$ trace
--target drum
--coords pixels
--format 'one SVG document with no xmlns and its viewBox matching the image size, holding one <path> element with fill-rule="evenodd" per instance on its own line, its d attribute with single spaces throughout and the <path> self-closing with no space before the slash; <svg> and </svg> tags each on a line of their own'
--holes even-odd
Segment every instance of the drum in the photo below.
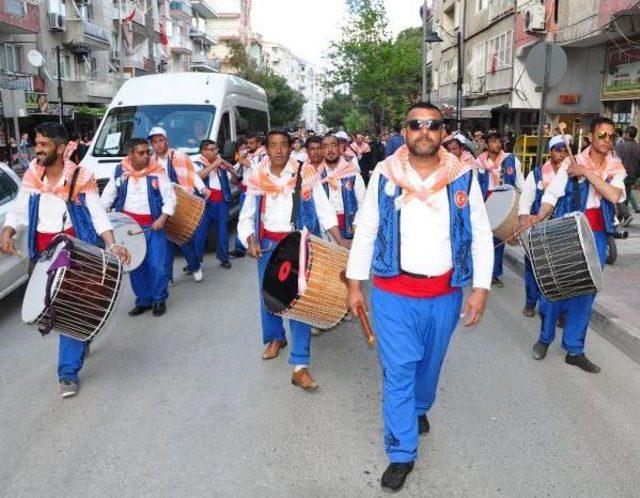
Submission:
<svg viewBox="0 0 640 498">
<path fill-rule="evenodd" d="M 520 195 L 516 188 L 510 185 L 504 185 L 496 188 L 491 193 L 486 201 L 486 208 L 492 231 L 495 237 L 511 245 L 518 245 L 518 242 L 514 235 L 518 225 L 518 211 Z"/>
<path fill-rule="evenodd" d="M 179 186 L 174 184 L 174 188 L 177 200 L 175 212 L 173 216 L 169 217 L 166 224 L 166 231 L 168 239 L 178 245 L 181 246 L 189 242 L 195 233 L 203 217 L 205 209 L 205 201 L 201 198 L 187 192 Z"/>
<path fill-rule="evenodd" d="M 540 223 L 527 231 L 522 238 L 524 248 L 531 262 L 536 282 L 540 290 L 548 300 L 553 301 L 594 293 L 601 289 L 603 276 L 594 236 L 588 221 L 583 213 L 575 212 L 560 218 Z"/>
<path fill-rule="evenodd" d="M 129 264 L 122 266 L 125 273 L 132 271 L 139 267 L 142 263 L 146 254 L 146 239 L 139 224 L 132 218 L 125 214 L 117 212 L 109 212 L 108 216 L 113 228 L 115 243 L 124 246 L 129 252 L 131 256 L 131 260 Z"/>
<path fill-rule="evenodd" d="M 81 341 L 91 341 L 105 325 L 117 301 L 122 282 L 123 272 L 120 260 L 115 256 L 97 247 L 85 243 L 73 237 L 63 235 L 56 237 L 48 249 L 44 251 L 35 265 L 24 296 L 22 311 L 22 320 L 26 323 L 36 325 L 43 334 L 52 330 Z"/>
<path fill-rule="evenodd" d="M 276 315 L 292 319 L 320 328 L 331 328 L 344 318 L 348 310 L 347 295 L 347 287 L 345 275 L 349 251 L 343 248 L 314 236 L 307 236 L 306 232 L 294 231 L 278 244 L 271 255 L 265 271 L 262 290 L 264 303 L 267 310 Z"/>
</svg>

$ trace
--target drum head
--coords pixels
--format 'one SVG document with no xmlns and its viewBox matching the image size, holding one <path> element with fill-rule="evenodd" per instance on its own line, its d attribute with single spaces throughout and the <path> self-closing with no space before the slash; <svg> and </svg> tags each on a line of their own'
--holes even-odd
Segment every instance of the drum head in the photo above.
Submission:
<svg viewBox="0 0 640 498">
<path fill-rule="evenodd" d="M 298 276 L 301 233 L 296 230 L 282 240 L 273 251 L 266 268 L 263 279 L 263 300 L 268 311 L 275 314 L 281 313 L 287 310 L 298 297 Z"/>
<path fill-rule="evenodd" d="M 136 269 L 141 265 L 145 257 L 147 248 L 146 245 L 146 239 L 144 233 L 139 233 L 141 229 L 140 225 L 132 218 L 126 214 L 115 212 L 110 212 L 108 216 L 113 227 L 115 243 L 125 247 L 131 255 L 131 262 L 127 265 L 123 265 L 123 270 L 127 273 Z M 129 236 L 129 232 L 138 234 Z"/>
<path fill-rule="evenodd" d="M 493 191 L 486 201 L 486 208 L 492 231 L 496 229 L 506 220 L 510 213 L 516 198 L 516 190 L 511 185 L 505 185 Z"/>
<path fill-rule="evenodd" d="M 578 233 L 584 253 L 585 260 L 589 269 L 594 286 L 599 292 L 602 288 L 603 280 L 603 271 L 600 262 L 593 232 L 585 215 L 581 213 L 575 215 L 577 225 Z"/>
<path fill-rule="evenodd" d="M 45 303 L 46 288 L 48 278 L 47 271 L 64 246 L 62 241 L 43 253 L 35 265 L 29 281 L 24 295 L 21 314 L 23 322 L 30 324 L 35 323 L 38 319 L 46 310 Z M 51 293 L 52 298 L 55 296 L 66 268 L 59 268 L 54 277 Z"/>
</svg>

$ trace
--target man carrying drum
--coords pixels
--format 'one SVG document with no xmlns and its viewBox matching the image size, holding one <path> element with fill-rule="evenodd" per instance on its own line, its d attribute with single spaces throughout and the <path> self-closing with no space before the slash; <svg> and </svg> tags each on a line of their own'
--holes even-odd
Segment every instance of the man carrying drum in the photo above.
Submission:
<svg viewBox="0 0 640 498">
<path fill-rule="evenodd" d="M 13 209 L 7 214 L 1 240 L 1 248 L 3 253 L 18 255 L 15 248 L 13 238 L 19 226 L 28 226 L 29 259 L 35 263 L 57 234 L 64 233 L 96 246 L 104 244 L 109 252 L 117 255 L 126 264 L 130 256 L 124 248 L 115 244 L 112 228 L 105 211 L 101 204 L 95 179 L 90 171 L 73 163 L 66 155 L 68 137 L 65 128 L 60 124 L 48 122 L 36 127 L 35 148 L 36 157 L 26 171 Z M 86 351 L 86 343 L 60 334 L 59 341 L 58 374 L 62 398 L 77 395 L 79 388 L 79 372 L 82 367 Z"/>
<path fill-rule="evenodd" d="M 443 125 L 441 111 L 430 103 L 421 102 L 412 106 L 406 117 L 406 144 L 378 165 L 372 175 L 359 217 L 347 268 L 350 308 L 354 314 L 367 306 L 360 282 L 368 279 L 370 271 L 374 274 L 371 301 L 374 325 L 383 375 L 383 413 L 385 425 L 385 447 L 390 463 L 380 479 L 382 487 L 396 491 L 402 487 L 418 456 L 418 438 L 430 430 L 427 414 L 435 400 L 440 371 L 453 332 L 461 316 L 468 316 L 466 326 L 476 325 L 482 317 L 491 284 L 493 260 L 492 234 L 480 188 L 470 168 L 441 147 Z M 463 307 L 462 288 L 470 284 L 474 285 Z"/>
<path fill-rule="evenodd" d="M 561 164 L 567 157 L 568 152 L 564 135 L 551 137 L 548 144 L 549 152 L 549 158 L 541 167 L 537 166 L 528 174 L 520 199 L 518 214 L 520 221 L 518 233 L 522 232 L 530 224 L 528 220 L 538 214 L 544 193 L 554 179 Z M 540 294 L 529 258 L 525 254 L 525 272 L 524 276 L 526 300 L 523 312 L 524 316 L 532 318 L 535 314 L 535 310 Z"/>
<path fill-rule="evenodd" d="M 248 190 L 238 223 L 238 236 L 248 250 L 248 254 L 258 260 L 259 285 L 262 290 L 264 274 L 269 258 L 278 243 L 292 231 L 305 228 L 320 237 L 320 228 L 328 231 L 339 244 L 346 245 L 337 226 L 337 218 L 318 180 L 317 172 L 308 163 L 302 166 L 290 157 L 292 143 L 289 135 L 283 131 L 270 131 L 266 138 L 267 156 L 252 171 L 247 181 Z M 290 320 L 292 347 L 289 363 L 294 366 L 292 383 L 306 390 L 316 389 L 318 385 L 309 372 L 311 326 L 295 320 Z M 260 298 L 263 341 L 267 346 L 261 357 L 266 360 L 276 358 L 287 344 L 282 318 L 268 312 Z"/>
<path fill-rule="evenodd" d="M 157 162 L 159 167 L 163 168 L 169 176 L 170 181 L 182 187 L 190 194 L 197 193 L 206 199 L 210 197 L 210 192 L 201 179 L 196 173 L 195 168 L 189 156 L 183 152 L 170 148 L 166 131 L 161 127 L 155 127 L 150 130 L 148 138 L 151 142 L 154 153 L 151 159 L 152 162 Z M 200 261 L 196 253 L 194 239 L 179 247 L 188 265 L 183 269 L 188 273 L 192 274 L 195 281 L 200 282 L 203 277 Z M 168 249 L 166 253 L 166 273 L 171 284 L 173 281 L 173 267 L 175 244 L 167 239 Z"/>
<path fill-rule="evenodd" d="M 552 182 L 545 190 L 538 215 L 529 223 L 542 221 L 553 212 L 555 217 L 559 218 L 571 212 L 578 211 L 585 213 L 594 234 L 600 265 L 604 267 L 607 250 L 607 234 L 615 231 L 614 222 L 615 204 L 624 200 L 625 196 L 624 180 L 626 176 L 624 167 L 618 158 L 612 155 L 615 135 L 615 128 L 612 120 L 604 117 L 594 119 L 591 129 L 590 139 L 591 145 L 578 155 L 564 160 Z M 533 357 L 540 361 L 546 356 L 548 348 L 555 338 L 556 324 L 560 315 L 566 312 L 566 317 L 563 332 L 562 348 L 567 352 L 565 362 L 591 373 L 600 373 L 600 367 L 589 360 L 584 353 L 584 345 L 592 308 L 595 298 L 594 294 L 574 297 L 551 302 L 541 296 L 540 313 L 542 320 L 540 337 L 533 347 Z"/>
<path fill-rule="evenodd" d="M 478 167 L 478 178 L 485 201 L 496 188 L 502 185 L 511 185 L 522 191 L 524 184 L 524 178 L 522 173 L 520 161 L 513 154 L 504 152 L 502 135 L 497 132 L 491 132 L 487 138 L 487 150 L 478 156 L 476 160 Z M 492 279 L 492 285 L 498 287 L 504 287 L 501 277 L 503 273 L 503 259 L 505 247 L 503 241 L 494 236 L 494 267 Z"/>
<path fill-rule="evenodd" d="M 153 309 L 153 316 L 162 316 L 166 311 L 166 301 L 168 297 L 168 278 L 165 267 L 166 253 L 169 248 L 164 227 L 169 216 L 173 215 L 176 204 L 176 195 L 167 174 L 156 162 L 151 163 L 148 143 L 146 139 L 134 138 L 127 145 L 128 156 L 116 168 L 102 194 L 102 204 L 108 211 L 112 208 L 133 218 L 141 227 L 144 232 L 136 236 L 145 236 L 147 250 L 142 264 L 130 273 L 131 284 L 136 298 L 135 307 L 129 311 L 129 316 L 137 316 Z"/>
</svg>

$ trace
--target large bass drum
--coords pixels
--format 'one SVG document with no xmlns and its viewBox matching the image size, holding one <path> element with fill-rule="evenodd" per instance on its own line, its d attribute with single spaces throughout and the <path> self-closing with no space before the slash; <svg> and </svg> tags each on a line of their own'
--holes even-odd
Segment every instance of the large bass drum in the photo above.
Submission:
<svg viewBox="0 0 640 498">
<path fill-rule="evenodd" d="M 174 189 L 176 196 L 176 208 L 173 216 L 169 217 L 166 223 L 166 233 L 169 240 L 180 246 L 184 245 L 191 240 L 202 220 L 205 210 L 205 201 L 193 194 L 187 192 L 181 187 L 174 184 Z"/>
<path fill-rule="evenodd" d="M 276 247 L 271 255 L 264 274 L 262 293 L 265 306 L 268 311 L 279 316 L 292 319 L 320 328 L 331 328 L 344 318 L 348 310 L 347 289 L 345 275 L 349 251 L 343 248 L 314 236 L 309 236 L 306 232 L 294 231 L 282 240 Z"/>
<path fill-rule="evenodd" d="M 603 276 L 594 236 L 588 221 L 583 213 L 574 212 L 557 219 L 543 222 L 528 230 L 522 238 L 523 245 L 531 262 L 536 281 L 540 290 L 548 300 L 555 301 L 598 292 L 602 288 Z"/>
<path fill-rule="evenodd" d="M 36 325 L 41 332 L 46 333 L 52 330 L 81 341 L 91 341 L 105 325 L 113 310 L 118 298 L 122 282 L 123 270 L 120 260 L 108 252 L 69 236 L 59 235 L 42 255 L 36 263 L 25 293 L 22 309 L 22 318 L 25 323 Z"/>
<path fill-rule="evenodd" d="M 516 188 L 510 185 L 502 185 L 491 191 L 489 196 L 486 201 L 486 208 L 492 231 L 495 237 L 511 245 L 519 245 L 514 235 L 518 224 L 518 209 L 520 198 L 520 194 Z"/>
</svg>

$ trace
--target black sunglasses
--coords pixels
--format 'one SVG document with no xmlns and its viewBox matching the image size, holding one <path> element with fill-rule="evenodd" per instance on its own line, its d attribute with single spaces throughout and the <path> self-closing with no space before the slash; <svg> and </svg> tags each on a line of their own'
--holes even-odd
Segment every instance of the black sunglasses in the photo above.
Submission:
<svg viewBox="0 0 640 498">
<path fill-rule="evenodd" d="M 421 120 L 423 119 L 413 119 L 407 121 L 405 123 L 410 130 L 415 131 L 419 131 L 424 125 L 430 131 L 437 131 L 441 129 L 443 125 L 443 121 L 439 120 L 431 119 Z"/>
</svg>

